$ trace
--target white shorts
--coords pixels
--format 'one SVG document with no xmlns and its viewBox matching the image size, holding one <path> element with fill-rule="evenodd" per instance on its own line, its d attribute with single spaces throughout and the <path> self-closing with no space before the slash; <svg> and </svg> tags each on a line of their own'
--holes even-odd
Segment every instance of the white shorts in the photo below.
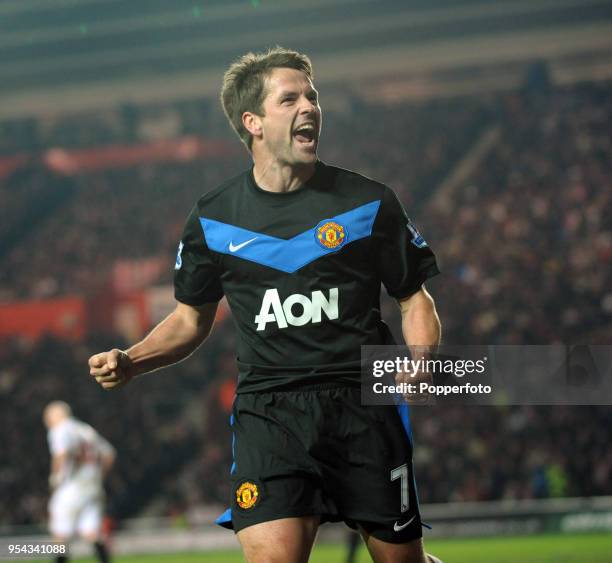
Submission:
<svg viewBox="0 0 612 563">
<path fill-rule="evenodd" d="M 54 492 L 49 502 L 50 526 L 51 535 L 68 539 L 78 533 L 82 535 L 95 535 L 100 533 L 104 508 L 104 493 L 100 488 L 84 487 L 70 483 L 62 486 Z"/>
</svg>

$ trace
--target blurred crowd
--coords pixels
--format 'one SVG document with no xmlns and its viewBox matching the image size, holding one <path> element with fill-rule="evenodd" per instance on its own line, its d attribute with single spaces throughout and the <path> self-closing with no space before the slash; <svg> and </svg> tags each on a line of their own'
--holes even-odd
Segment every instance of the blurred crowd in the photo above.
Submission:
<svg viewBox="0 0 612 563">
<path fill-rule="evenodd" d="M 445 275 L 438 293 L 445 320 L 447 338 L 454 343 L 527 343 L 574 342 L 586 334 L 611 324 L 612 315 L 612 89 L 608 83 L 577 86 L 547 93 L 535 92 L 502 96 L 500 100 L 499 135 L 489 152 L 478 164 L 474 171 L 420 218 L 433 247 L 438 249 Z"/>
<path fill-rule="evenodd" d="M 8 119 L 0 121 L 0 155 L 11 155 L 24 153 L 41 152 L 56 147 L 67 149 L 79 149 L 118 144 L 123 145 L 193 134 L 203 134 L 230 137 L 230 133 L 226 130 L 222 115 L 212 110 L 216 101 L 205 99 L 196 99 L 163 104 L 143 106 L 128 104 L 117 107 L 103 107 L 95 111 L 87 111 L 70 114 L 51 114 L 39 117 Z"/>
<path fill-rule="evenodd" d="M 108 170 L 65 178 L 48 171 L 45 175 L 59 185 L 71 185 L 72 196 L 57 206 L 52 214 L 42 216 L 34 229 L 29 219 L 33 208 L 26 192 L 22 197 L 17 185 L 14 190 L 17 198 L 24 197 L 20 224 L 22 228 L 21 236 L 0 259 L 0 300 L 37 299 L 73 294 L 84 295 L 92 294 L 106 283 L 115 261 L 120 259 L 159 257 L 167 261 L 168 266 L 165 281 L 171 279 L 172 267 L 184 221 L 199 195 L 234 172 L 231 163 L 219 158 L 212 166 L 202 162 L 187 163 L 183 165 L 167 164 Z"/>
<path fill-rule="evenodd" d="M 368 175 L 393 186 L 439 259 L 443 274 L 430 283 L 443 324 L 446 344 L 541 344 L 598 340 L 608 344 L 612 309 L 612 138 L 612 83 L 591 83 L 557 88 L 388 105 L 352 100 L 344 110 L 325 113 L 321 159 Z M 0 525 L 44 521 L 48 457 L 40 414 L 47 401 L 60 398 L 72 403 L 76 415 L 98 428 L 119 450 L 118 467 L 110 477 L 110 510 L 117 519 L 136 514 L 154 502 L 158 514 L 182 514 L 201 503 L 227 503 L 231 439 L 227 422 L 234 388 L 233 328 L 229 321 L 216 326 L 212 342 L 185 363 L 147 377 L 118 393 L 103 393 L 86 375 L 89 354 L 121 343 L 116 335 L 101 332 L 76 345 L 49 338 L 33 343 L 14 338 L 0 346 L 0 439 L 5 453 L 0 470 Z M 122 108 L 87 117 L 5 123 L 0 126 L 0 154 L 31 153 L 31 163 L 1 181 L 0 202 L 9 213 L 0 230 L 0 301 L 96 293 L 118 258 L 160 257 L 169 264 L 155 282 L 168 284 L 183 221 L 198 196 L 249 165 L 247 156 L 103 170 L 67 177 L 48 171 L 36 156 L 53 146 L 76 147 L 134 143 L 181 134 L 232 138 L 228 128 L 205 101 L 154 109 Z M 418 407 L 413 414 L 420 501 L 431 502 L 612 494 L 611 412 L 607 407 Z M 479 140 L 493 131 L 489 145 L 458 182 L 444 182 L 454 169 L 472 159 Z M 399 328 L 399 313 L 393 301 L 383 299 L 383 313 L 395 331 Z"/>
<path fill-rule="evenodd" d="M 609 407 L 563 406 L 481 407 L 474 406 L 448 407 L 414 407 L 412 415 L 412 423 L 415 435 L 415 468 L 420 502 L 474 501 L 608 495 L 612 493 L 612 450 L 609 445 L 612 425 L 612 412 Z"/>
</svg>

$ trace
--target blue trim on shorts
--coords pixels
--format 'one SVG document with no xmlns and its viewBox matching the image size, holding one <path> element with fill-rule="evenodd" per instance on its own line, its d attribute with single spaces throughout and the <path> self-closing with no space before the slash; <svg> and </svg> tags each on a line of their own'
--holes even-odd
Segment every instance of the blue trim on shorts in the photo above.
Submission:
<svg viewBox="0 0 612 563">
<path fill-rule="evenodd" d="M 226 527 L 231 527 L 227 525 L 232 523 L 232 512 L 230 507 L 223 512 L 223 514 L 218 517 L 215 521 L 215 523 L 221 526 Z"/>
<path fill-rule="evenodd" d="M 404 402 L 403 403 L 403 399 L 396 399 L 396 407 L 401 420 L 405 431 L 409 439 L 411 446 L 413 446 L 413 437 L 412 428 L 410 420 L 410 410 L 409 405 Z"/>
<path fill-rule="evenodd" d="M 225 528 L 229 529 L 233 529 L 232 518 L 232 512 L 231 507 L 225 510 L 215 521 L 215 523 Z M 236 470 L 235 453 L 235 445 L 236 439 L 235 434 L 236 433 L 232 432 L 232 463 L 230 471 L 230 475 L 234 474 Z M 230 427 L 233 427 L 235 419 L 233 413 L 230 416 Z"/>
<path fill-rule="evenodd" d="M 235 434 L 236 433 L 232 432 L 232 463 L 230 471 L 230 475 L 234 474 L 236 470 L 235 453 L 235 445 L 236 439 Z M 230 426 L 234 426 L 234 416 L 235 415 L 231 414 L 230 419 Z"/>
</svg>

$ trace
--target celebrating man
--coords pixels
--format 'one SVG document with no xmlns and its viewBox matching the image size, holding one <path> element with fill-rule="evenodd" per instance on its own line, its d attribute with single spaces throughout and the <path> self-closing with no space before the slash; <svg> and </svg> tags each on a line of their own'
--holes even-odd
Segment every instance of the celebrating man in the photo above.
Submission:
<svg viewBox="0 0 612 563">
<path fill-rule="evenodd" d="M 401 305 L 403 335 L 408 345 L 437 345 L 441 328 L 433 301 L 422 284 L 438 272 L 433 253 L 411 223 L 394 193 L 386 186 L 353 172 L 324 164 L 316 157 L 322 118 L 310 60 L 305 55 L 278 47 L 264 54 L 248 53 L 233 64 L 225 74 L 221 97 L 228 120 L 252 155 L 254 167 L 201 196 L 188 218 L 179 247 L 175 270 L 176 309 L 143 340 L 125 351 L 114 350 L 91 356 L 90 372 L 106 390 L 125 384 L 133 377 L 173 363 L 191 354 L 210 333 L 219 299 L 226 296 L 238 329 L 237 350 L 239 377 L 231 424 L 235 439 L 231 507 L 217 522 L 236 531 L 248 562 L 306 562 L 320 523 L 341 520 L 360 531 L 376 562 L 417 562 L 436 561 L 423 552 L 420 514 L 413 478 L 411 433 L 405 405 L 399 408 L 360 405 L 360 345 L 391 344 L 392 336 L 380 316 L 380 283 Z"/>
</svg>

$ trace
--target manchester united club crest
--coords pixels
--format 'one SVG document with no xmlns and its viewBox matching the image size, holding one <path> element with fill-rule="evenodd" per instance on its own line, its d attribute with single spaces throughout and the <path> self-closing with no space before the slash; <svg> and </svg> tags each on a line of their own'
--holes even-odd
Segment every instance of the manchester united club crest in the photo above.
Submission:
<svg viewBox="0 0 612 563">
<path fill-rule="evenodd" d="M 259 500 L 259 491 L 257 485 L 251 482 L 245 481 L 236 490 L 236 500 L 239 507 L 246 510 L 253 508 Z"/>
<path fill-rule="evenodd" d="M 347 238 L 346 228 L 335 221 L 329 220 L 323 220 L 315 229 L 315 238 L 322 247 L 331 250 L 337 250 L 346 242 Z"/>
</svg>

